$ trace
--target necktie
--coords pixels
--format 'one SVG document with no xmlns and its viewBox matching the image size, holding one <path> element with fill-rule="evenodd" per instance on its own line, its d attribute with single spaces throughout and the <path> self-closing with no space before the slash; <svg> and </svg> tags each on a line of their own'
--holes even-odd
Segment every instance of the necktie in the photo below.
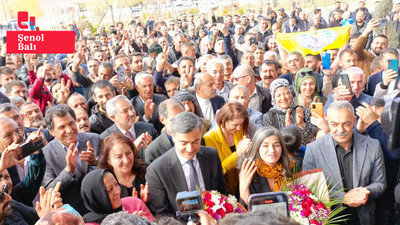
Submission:
<svg viewBox="0 0 400 225">
<path fill-rule="evenodd" d="M 194 191 L 198 188 L 200 188 L 198 177 L 197 173 L 194 167 L 193 160 L 188 160 L 187 163 L 188 164 L 190 168 L 189 177 L 189 191 Z"/>
<path fill-rule="evenodd" d="M 127 131 L 125 135 L 130 139 L 131 139 L 132 143 L 133 142 L 135 141 L 135 137 L 133 135 L 130 131 Z"/>
</svg>

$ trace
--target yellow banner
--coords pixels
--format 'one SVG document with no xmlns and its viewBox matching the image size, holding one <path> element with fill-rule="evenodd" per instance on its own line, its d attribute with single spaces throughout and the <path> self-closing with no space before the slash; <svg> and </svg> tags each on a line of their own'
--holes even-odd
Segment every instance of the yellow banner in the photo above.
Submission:
<svg viewBox="0 0 400 225">
<path fill-rule="evenodd" d="M 322 29 L 313 31 L 290 33 L 278 33 L 277 38 L 278 42 L 290 53 L 295 51 L 299 52 L 304 56 L 308 54 L 317 54 L 329 49 L 339 49 L 349 40 L 350 36 L 350 26 L 343 26 L 334 28 Z"/>
</svg>

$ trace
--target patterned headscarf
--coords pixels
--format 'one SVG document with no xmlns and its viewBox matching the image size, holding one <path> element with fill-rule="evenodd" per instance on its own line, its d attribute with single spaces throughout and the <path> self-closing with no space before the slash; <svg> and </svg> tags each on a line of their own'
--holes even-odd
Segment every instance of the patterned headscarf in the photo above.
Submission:
<svg viewBox="0 0 400 225">
<path fill-rule="evenodd" d="M 294 102 L 294 96 L 291 85 L 289 84 L 288 80 L 282 78 L 278 78 L 271 82 L 270 87 L 270 91 L 272 98 L 272 103 L 273 107 L 272 109 L 278 110 L 278 111 L 286 113 L 287 109 L 283 109 L 278 106 L 277 105 L 275 99 L 275 90 L 281 87 L 285 87 L 289 90 L 291 97 L 291 102 L 289 108 L 293 109 L 296 105 Z"/>
</svg>

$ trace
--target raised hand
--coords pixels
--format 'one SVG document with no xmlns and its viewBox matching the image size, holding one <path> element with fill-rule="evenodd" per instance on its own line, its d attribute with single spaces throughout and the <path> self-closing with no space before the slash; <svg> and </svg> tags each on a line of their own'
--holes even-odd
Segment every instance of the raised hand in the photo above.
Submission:
<svg viewBox="0 0 400 225">
<path fill-rule="evenodd" d="M 285 126 L 291 125 L 292 123 L 290 115 L 291 113 L 291 109 L 288 109 L 285 116 Z"/>
<path fill-rule="evenodd" d="M 62 207 L 63 205 L 61 196 L 60 192 L 61 182 L 58 182 L 53 190 L 53 187 L 46 191 L 44 187 L 40 187 L 39 193 L 40 197 L 40 202 L 36 202 L 36 206 L 35 208 L 37 213 L 39 217 L 40 218 L 44 216 L 52 211 Z"/>
<path fill-rule="evenodd" d="M 0 172 L 1 172 L 7 169 L 16 165 L 20 162 L 17 158 L 16 156 L 18 152 L 21 152 L 20 145 L 15 142 L 14 142 L 10 145 L 2 152 L 0 160 Z"/>
<path fill-rule="evenodd" d="M 304 116 L 304 109 L 300 107 L 297 107 L 296 112 L 296 125 L 300 127 L 303 131 L 305 129 Z"/>
<path fill-rule="evenodd" d="M 140 197 L 142 201 L 146 204 L 148 200 L 149 194 L 149 183 L 148 185 L 147 181 L 145 185 L 142 184 L 140 185 L 141 189 Z"/>
<path fill-rule="evenodd" d="M 151 117 L 153 113 L 155 107 L 155 103 L 150 99 L 149 99 L 145 101 L 144 108 L 145 114 L 144 116 L 146 120 L 150 120 Z"/>
<path fill-rule="evenodd" d="M 66 158 L 66 162 L 67 166 L 66 167 L 66 171 L 69 173 L 74 173 L 77 161 L 77 157 L 76 156 L 78 152 L 78 150 L 73 142 L 72 144 L 70 144 L 68 151 L 67 149 Z"/>
<path fill-rule="evenodd" d="M 248 159 L 245 159 L 241 167 L 241 169 L 239 175 L 239 185 L 240 195 L 243 201 L 247 204 L 248 197 L 250 196 L 250 192 L 249 187 L 255 173 L 257 169 L 256 165 L 255 167 L 255 162 Z"/>
<path fill-rule="evenodd" d="M 146 133 L 141 134 L 134 142 L 135 147 L 138 151 L 141 147 L 146 148 L 147 148 L 147 147 L 152 141 L 152 136 L 147 133 L 149 132 L 144 132 Z"/>
<path fill-rule="evenodd" d="M 71 80 L 68 80 L 66 84 L 64 79 L 61 79 L 61 86 L 56 100 L 58 104 L 61 104 L 66 103 L 70 95 Z"/>
<path fill-rule="evenodd" d="M 242 140 L 240 140 L 237 146 L 237 154 L 239 155 L 247 153 L 249 149 L 252 142 L 251 139 L 249 139 L 247 135 L 244 135 Z"/>
<path fill-rule="evenodd" d="M 79 156 L 80 160 L 89 163 L 90 165 L 94 165 L 96 161 L 96 158 L 93 147 L 92 148 L 91 144 L 89 140 L 87 143 L 87 151 L 84 151 L 79 154 Z"/>
<path fill-rule="evenodd" d="M 395 80 L 398 76 L 397 72 L 391 69 L 387 70 L 384 70 L 382 74 L 382 83 L 387 86 L 389 85 L 391 81 Z"/>
</svg>

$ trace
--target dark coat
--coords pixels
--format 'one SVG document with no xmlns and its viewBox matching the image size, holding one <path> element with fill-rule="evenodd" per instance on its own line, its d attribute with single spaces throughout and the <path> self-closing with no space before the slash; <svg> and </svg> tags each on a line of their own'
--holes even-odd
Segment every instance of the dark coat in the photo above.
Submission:
<svg viewBox="0 0 400 225">
<path fill-rule="evenodd" d="M 158 94 L 154 94 L 153 96 L 153 100 L 151 100 L 155 103 L 155 107 L 152 115 L 149 121 L 149 123 L 153 124 L 158 133 L 161 133 L 161 129 L 163 128 L 163 124 L 161 123 L 159 119 L 158 108 L 161 102 L 167 99 L 168 98 L 164 95 Z M 144 117 L 145 113 L 144 104 L 140 97 L 136 95 L 131 101 L 132 105 L 135 107 L 137 115 L 140 116 L 141 121 L 144 121 Z"/>
<path fill-rule="evenodd" d="M 100 111 L 99 110 L 99 106 L 97 103 L 92 109 L 92 114 L 89 118 L 90 126 L 91 124 L 91 129 L 90 131 L 94 133 L 100 134 L 108 128 L 114 124 L 114 122 L 103 113 Z"/>
<path fill-rule="evenodd" d="M 176 211 L 178 211 L 176 203 L 176 196 L 178 192 L 187 191 L 187 185 L 185 180 L 184 173 L 176 152 L 175 148 L 172 148 L 153 162 L 147 169 L 146 180 L 149 184 L 149 194 L 148 207 L 154 215 L 164 215 L 175 216 Z M 196 156 L 197 156 L 200 166 L 204 182 L 205 188 L 207 191 L 216 190 L 223 194 L 227 194 L 227 190 L 225 184 L 220 160 L 217 151 L 212 148 L 201 146 L 199 151 Z"/>
<path fill-rule="evenodd" d="M 134 127 L 136 138 L 137 138 L 142 134 L 146 132 L 148 132 L 148 134 L 152 136 L 153 140 L 157 138 L 158 134 L 154 127 L 151 123 L 139 122 L 139 121 L 135 123 Z M 101 133 L 100 137 L 102 141 L 108 136 L 114 133 L 122 133 L 118 127 L 114 124 L 102 133 Z M 139 158 L 144 158 L 144 150 L 142 147 L 139 151 Z"/>
<path fill-rule="evenodd" d="M 144 156 L 145 161 L 149 164 L 151 163 L 170 149 L 173 148 L 174 144 L 168 137 L 166 131 L 165 131 L 161 133 L 161 135 L 151 142 L 146 149 Z"/>
</svg>

